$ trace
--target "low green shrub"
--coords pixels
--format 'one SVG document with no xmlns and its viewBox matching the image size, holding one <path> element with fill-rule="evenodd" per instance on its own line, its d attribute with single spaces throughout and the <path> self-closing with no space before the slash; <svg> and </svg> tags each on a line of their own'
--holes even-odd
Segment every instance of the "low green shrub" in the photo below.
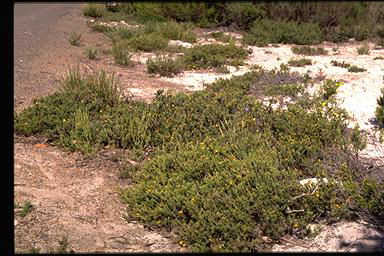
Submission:
<svg viewBox="0 0 384 256">
<path fill-rule="evenodd" d="M 101 73 L 88 77 L 81 76 L 78 70 L 69 72 L 63 81 L 63 89 L 53 95 L 35 101 L 34 105 L 15 115 L 14 124 L 16 134 L 43 134 L 63 147 L 92 153 L 96 152 L 99 146 L 108 145 L 131 150 L 140 163 L 137 167 L 127 166 L 127 171 L 121 170 L 120 178 L 129 177 L 134 185 L 122 190 L 121 196 L 127 204 L 128 218 L 138 220 L 151 228 L 164 228 L 175 231 L 179 244 L 197 252 L 220 251 L 261 251 L 269 248 L 262 238 L 266 236 L 276 241 L 283 236 L 305 234 L 308 223 L 326 220 L 330 222 L 353 217 L 354 212 L 363 210 L 380 217 L 383 211 L 383 184 L 372 180 L 362 179 L 359 160 L 356 155 L 362 148 L 362 136 L 358 128 L 348 129 L 348 114 L 336 106 L 332 91 L 336 83 L 328 81 L 330 89 L 312 97 L 305 96 L 301 90 L 310 79 L 299 74 L 278 70 L 266 71 L 255 67 L 253 71 L 230 79 L 220 79 L 202 91 L 190 93 L 166 93 L 159 91 L 151 104 L 130 100 L 122 101 L 113 78 Z M 264 104 L 251 92 L 259 88 L 260 96 L 264 97 L 270 89 L 268 85 L 274 85 L 276 92 L 286 93 L 286 87 L 297 87 L 289 92 L 297 97 L 284 108 L 272 106 L 271 102 Z M 316 177 L 320 180 L 318 184 L 300 185 L 299 180 Z M 321 182 L 322 178 L 327 178 L 329 182 Z"/>
<path fill-rule="evenodd" d="M 368 44 L 364 44 L 364 45 L 358 48 L 357 49 L 357 53 L 360 55 L 369 55 L 369 46 Z"/>
<path fill-rule="evenodd" d="M 344 62 L 346 61 L 340 62 L 333 60 L 332 59 L 331 64 L 334 66 L 339 66 L 337 67 L 347 68 L 351 67 L 351 64 Z"/>
<path fill-rule="evenodd" d="M 80 44 L 81 37 L 81 33 L 73 32 L 72 32 L 69 37 L 68 40 L 69 41 L 71 45 L 75 46 L 79 46 Z"/>
<path fill-rule="evenodd" d="M 182 72 L 183 66 L 182 62 L 178 59 L 174 60 L 173 58 L 164 56 L 159 56 L 153 59 L 149 59 L 146 63 L 146 65 L 148 73 L 154 73 L 159 74 L 163 76 L 171 77 L 178 74 Z"/>
<path fill-rule="evenodd" d="M 284 43 L 288 44 L 290 43 L 303 45 L 309 44 L 313 44 L 318 43 L 322 41 L 322 33 L 320 28 L 318 24 L 310 23 L 304 23 L 300 24 L 296 22 L 292 21 L 285 21 L 263 20 L 255 21 L 250 29 L 244 36 L 244 43 L 251 45 L 264 46 L 271 43 Z"/>
<path fill-rule="evenodd" d="M 229 71 L 228 67 L 224 66 L 222 66 L 218 68 L 217 71 L 217 72 L 225 74 L 229 74 L 230 73 L 230 69 Z"/>
<path fill-rule="evenodd" d="M 292 59 L 288 61 L 288 64 L 291 66 L 298 67 L 302 67 L 308 65 L 312 65 L 312 63 L 311 59 L 303 58 L 299 59 Z"/>
<path fill-rule="evenodd" d="M 378 105 L 375 112 L 376 117 L 380 126 L 384 127 L 384 88 L 381 89 L 382 94 L 377 100 L 377 105 Z"/>
<path fill-rule="evenodd" d="M 350 64 L 343 61 L 344 62 L 333 61 L 335 60 L 331 61 L 331 64 L 334 66 L 342 67 L 343 68 L 347 68 L 348 70 L 348 72 L 362 72 L 366 71 L 366 69 L 357 67 L 358 66 L 352 65 Z"/>
<path fill-rule="evenodd" d="M 326 166 L 336 164 L 335 169 L 341 168 L 340 162 L 333 162 L 333 156 L 341 154 L 344 143 L 348 143 L 343 134 L 346 128 L 345 116 L 332 107 L 323 112 L 321 104 L 310 105 L 317 110 L 311 113 L 299 106 L 291 105 L 287 111 L 274 110 L 250 99 L 236 97 L 238 100 L 235 112 L 216 125 L 211 123 L 210 129 L 217 129 L 217 133 L 207 134 L 198 140 L 184 141 L 183 137 L 171 139 L 172 147 L 160 152 L 148 161 L 133 175 L 136 185 L 122 194 L 128 208 L 128 216 L 145 223 L 150 227 L 171 228 L 177 230 L 180 244 L 188 247 L 194 251 L 258 251 L 264 249 L 261 236 L 267 236 L 276 239 L 287 233 L 292 234 L 297 227 L 305 228 L 306 224 L 315 220 L 320 216 L 331 219 L 350 216 L 347 200 L 349 193 L 341 189 L 336 183 L 320 184 L 316 193 L 311 193 L 315 188 L 301 187 L 297 181 L 303 177 L 314 177 L 326 174 Z M 231 102 L 232 97 L 227 94 L 217 99 Z M 209 107 L 208 112 L 199 115 L 202 117 L 211 114 L 213 109 Z M 193 97 L 194 103 L 205 102 Z M 303 193 L 308 195 L 294 199 Z M 338 112 L 331 116 L 331 110 Z M 346 163 L 346 159 L 341 162 Z"/>
<path fill-rule="evenodd" d="M 84 52 L 87 57 L 87 58 L 92 60 L 96 59 L 97 54 L 98 50 L 96 48 L 92 47 L 87 47 Z"/>
<path fill-rule="evenodd" d="M 114 44 L 111 49 L 111 52 L 113 56 L 116 63 L 117 64 L 124 66 L 133 66 L 133 62 L 131 60 L 132 55 L 130 54 L 129 49 L 119 44 Z"/>
<path fill-rule="evenodd" d="M 185 53 L 182 58 L 183 62 L 185 63 L 187 68 L 199 68 L 220 67 L 223 65 L 229 65 L 238 66 L 242 64 L 244 59 L 249 55 L 249 52 L 243 48 L 237 47 L 233 44 L 227 45 L 211 44 L 206 45 L 199 45 L 189 49 L 185 51 Z"/>
<path fill-rule="evenodd" d="M 163 37 L 163 36 L 153 33 L 151 34 L 145 34 L 130 38 L 130 39 L 121 41 L 122 45 L 126 44 L 125 45 L 135 50 L 139 51 L 150 52 L 162 50 L 166 48 L 168 44 L 168 40 Z"/>
<path fill-rule="evenodd" d="M 141 30 L 135 28 L 135 29 L 124 27 L 113 27 L 115 28 L 111 28 L 108 32 L 108 36 L 115 42 L 126 39 L 130 39 L 141 35 L 143 34 Z"/>
<path fill-rule="evenodd" d="M 315 48 L 317 47 L 305 46 L 295 46 L 291 48 L 292 52 L 296 54 L 312 56 L 315 55 L 326 55 L 327 53 L 327 52 L 324 48 L 320 47 Z"/>
<path fill-rule="evenodd" d="M 358 67 L 354 65 L 353 65 L 349 67 L 348 68 L 348 72 L 365 72 L 366 70 L 366 69 Z"/>
<path fill-rule="evenodd" d="M 250 86 L 247 92 L 257 97 L 270 96 L 288 96 L 292 98 L 296 98 L 299 93 L 304 93 L 304 90 L 308 85 L 311 79 L 296 72 L 292 72 L 283 69 L 279 71 L 275 70 L 267 71 L 263 71 L 263 70 L 253 73 L 253 77 L 250 77 Z"/>
<path fill-rule="evenodd" d="M 156 33 L 161 35 L 165 38 L 173 40 L 179 40 L 191 43 L 195 43 L 197 41 L 197 37 L 195 33 L 192 31 L 192 27 L 189 26 L 185 24 L 181 24 L 173 21 L 170 21 L 166 22 L 150 22 L 146 23 L 143 29 L 143 30 L 145 34 Z"/>
<path fill-rule="evenodd" d="M 95 17 L 93 18 L 101 17 L 105 14 L 106 10 L 104 5 L 103 4 L 91 3 L 87 3 L 83 9 L 83 14 L 86 16 Z"/>
<path fill-rule="evenodd" d="M 34 207 L 30 201 L 28 200 L 26 200 L 21 207 L 22 208 L 20 214 L 21 217 L 25 217 L 26 216 L 32 211 Z"/>
<path fill-rule="evenodd" d="M 333 80 L 329 79 L 328 79 L 324 82 L 323 86 L 323 90 L 324 90 L 323 94 L 323 98 L 324 100 L 328 100 L 334 95 L 336 95 L 337 91 L 337 90 L 342 84 L 341 82 L 337 82 Z"/>
<path fill-rule="evenodd" d="M 232 36 L 224 34 L 224 32 L 220 31 L 218 32 L 213 32 L 209 33 L 209 37 L 210 36 L 216 40 L 220 41 L 224 43 L 228 43 L 231 41 L 229 40 L 234 40 Z"/>
<path fill-rule="evenodd" d="M 120 104 L 121 98 L 114 80 L 113 76 L 108 76 L 102 71 L 92 76 L 86 77 L 81 76 L 78 68 L 69 70 L 68 74 L 62 79 L 62 86 L 61 90 L 47 97 L 40 99 L 36 99 L 31 107 L 19 114 L 15 114 L 15 120 L 14 125 L 16 133 L 28 135 L 41 134 L 52 140 L 58 145 L 73 150 L 79 150 L 86 154 L 92 154 L 98 146 L 106 142 L 103 136 L 99 135 L 104 131 L 99 132 L 100 125 L 95 118 L 109 107 L 114 107 Z"/>
</svg>

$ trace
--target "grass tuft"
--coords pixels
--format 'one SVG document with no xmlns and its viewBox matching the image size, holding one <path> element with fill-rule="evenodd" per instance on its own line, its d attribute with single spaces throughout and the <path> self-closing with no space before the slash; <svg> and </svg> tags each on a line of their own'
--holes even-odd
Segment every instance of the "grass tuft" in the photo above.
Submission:
<svg viewBox="0 0 384 256">
<path fill-rule="evenodd" d="M 288 64 L 291 66 L 298 67 L 302 67 L 308 65 L 312 65 L 312 63 L 311 59 L 303 58 L 299 59 L 292 59 L 288 61 Z"/>
<path fill-rule="evenodd" d="M 84 52 L 87 58 L 91 60 L 92 60 L 96 59 L 98 51 L 96 48 L 92 47 L 87 47 Z"/>
<path fill-rule="evenodd" d="M 330 80 L 325 82 L 321 91 L 313 96 L 305 93 L 305 87 L 313 81 L 310 77 L 287 71 L 277 70 L 268 71 L 255 67 L 253 71 L 230 79 L 219 79 L 204 90 L 190 93 L 166 93 L 159 91 L 151 104 L 130 100 L 122 101 L 114 84 L 114 79 L 104 74 L 82 75 L 76 70 L 70 72 L 63 82 L 66 86 L 59 92 L 35 101 L 33 105 L 15 116 L 14 125 L 16 133 L 25 135 L 39 133 L 51 139 L 55 144 L 71 150 L 94 152 L 107 145 L 119 148 L 128 149 L 139 163 L 120 171 L 120 178 L 129 178 L 133 184 L 120 192 L 123 200 L 127 203 L 127 218 L 142 222 L 149 228 L 174 230 L 179 244 L 197 252 L 245 251 L 250 252 L 266 250 L 265 236 L 275 241 L 287 235 L 305 236 L 307 224 L 322 221 L 334 221 L 353 218 L 357 212 L 364 212 L 382 218 L 384 210 L 383 205 L 384 183 L 366 177 L 361 171 L 362 161 L 355 156 L 364 146 L 364 138 L 358 127 L 348 128 L 349 118 L 345 110 L 338 109 L 334 95 L 340 83 Z M 282 105 L 273 106 L 279 96 L 292 98 L 283 109 Z M 298 182 L 308 178 L 317 178 L 320 182 L 303 186 Z M 265 103 L 266 96 L 272 98 Z"/>
<path fill-rule="evenodd" d="M 79 46 L 80 44 L 81 37 L 81 33 L 73 32 L 72 32 L 69 37 L 68 40 L 69 41 L 71 45 L 75 46 Z"/>
<path fill-rule="evenodd" d="M 103 4 L 91 3 L 87 3 L 83 9 L 83 12 L 84 16 L 87 16 L 96 18 L 101 17 L 105 14 L 106 10 Z"/>
<path fill-rule="evenodd" d="M 296 54 L 311 56 L 318 55 L 326 55 L 327 53 L 327 52 L 324 48 L 320 47 L 314 48 L 316 47 L 306 46 L 295 46 L 291 48 L 292 52 Z"/>
<path fill-rule="evenodd" d="M 369 46 L 368 44 L 364 44 L 364 45 L 358 48 L 357 49 L 357 53 L 360 55 L 369 55 L 369 49 L 370 51 Z"/>
<path fill-rule="evenodd" d="M 149 59 L 146 63 L 148 73 L 156 73 L 161 75 L 162 76 L 172 77 L 182 72 L 183 66 L 182 62 L 178 59 L 174 60 L 173 58 L 165 56 L 158 56 L 153 59 Z"/>
</svg>

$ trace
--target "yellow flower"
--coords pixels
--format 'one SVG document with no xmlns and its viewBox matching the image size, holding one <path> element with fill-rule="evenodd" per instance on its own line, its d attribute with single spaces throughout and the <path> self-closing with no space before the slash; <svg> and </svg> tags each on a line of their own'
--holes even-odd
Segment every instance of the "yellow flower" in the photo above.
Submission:
<svg viewBox="0 0 384 256">
<path fill-rule="evenodd" d="M 294 225 L 293 223 L 293 228 L 298 228 L 299 225 L 296 223 Z"/>
<path fill-rule="evenodd" d="M 186 245 L 186 241 L 184 240 L 180 240 L 179 243 L 180 246 L 185 247 Z"/>
<path fill-rule="evenodd" d="M 183 210 L 179 210 L 178 213 L 178 215 L 182 215 L 183 214 Z"/>
</svg>

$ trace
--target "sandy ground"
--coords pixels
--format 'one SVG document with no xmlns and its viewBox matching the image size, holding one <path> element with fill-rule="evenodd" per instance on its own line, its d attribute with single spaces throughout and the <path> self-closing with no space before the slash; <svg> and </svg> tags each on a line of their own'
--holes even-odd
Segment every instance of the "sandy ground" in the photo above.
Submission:
<svg viewBox="0 0 384 256">
<path fill-rule="evenodd" d="M 64 237 L 68 239 L 68 249 L 77 252 L 177 252 L 181 250 L 171 233 L 150 231 L 137 223 L 129 223 L 123 218 L 126 206 L 119 200 L 118 188 L 129 186 L 129 181 L 118 179 L 119 163 L 127 155 L 122 151 L 103 150 L 95 159 L 87 159 L 76 153 L 64 152 L 52 146 L 42 138 L 26 138 L 15 136 L 14 157 L 15 203 L 21 205 L 27 200 L 33 204 L 33 210 L 26 216 L 22 218 L 20 208 L 15 207 L 15 250 L 20 253 L 36 248 L 43 252 L 55 251 L 58 247 L 60 239 Z M 241 75 L 248 71 L 250 65 L 257 64 L 267 69 L 278 68 L 281 63 L 287 63 L 289 59 L 300 57 L 290 52 L 291 45 L 270 46 L 262 48 L 252 47 L 253 52 L 246 61 L 247 65 L 239 68 L 229 67 L 231 73 L 226 75 L 206 72 L 187 71 L 173 78 L 164 78 L 146 74 L 145 61 L 154 55 L 146 53 L 135 54 L 132 59 L 135 63 L 135 67 L 127 68 L 116 65 L 110 55 L 102 53 L 108 46 L 108 40 L 102 35 L 92 31 L 87 27 L 80 6 L 64 13 L 57 24 L 49 25 L 56 31 L 58 36 L 49 39 L 47 44 L 36 43 L 42 48 L 36 51 L 26 46 L 15 55 L 15 76 L 14 105 L 17 112 L 31 104 L 33 98 L 37 98 L 53 93 L 59 86 L 57 82 L 67 69 L 66 64 L 78 64 L 84 73 L 90 73 L 102 68 L 109 73 L 114 73 L 120 84 L 122 93 L 127 97 L 133 97 L 140 100 L 151 101 L 157 90 L 194 91 L 204 89 L 204 83 L 210 83 L 221 77 L 228 78 L 234 75 Z M 370 136 L 368 147 L 362 154 L 370 158 L 375 158 L 378 165 L 384 159 L 383 146 L 374 135 L 374 112 L 377 98 L 383 85 L 383 60 L 374 60 L 374 57 L 384 56 L 384 49 L 371 50 L 370 55 L 357 55 L 356 50 L 361 44 L 351 42 L 344 44 L 322 44 L 330 53 L 325 56 L 310 56 L 315 65 L 291 69 L 304 73 L 308 70 L 313 74 L 323 72 L 328 78 L 343 80 L 345 84 L 339 89 L 338 96 L 340 105 L 346 108 L 353 118 L 352 124 L 359 124 Z M 329 226 L 318 226 L 322 230 L 316 237 L 305 240 L 287 238 L 273 247 L 272 251 L 384 251 L 382 230 L 363 221 L 356 222 L 342 222 Z M 346 69 L 334 67 L 330 64 L 331 60 L 344 61 L 368 69 L 362 73 L 348 73 Z M 80 47 L 73 47 L 67 42 L 67 37 L 73 30 L 82 32 L 82 41 Z M 88 60 L 83 53 L 86 46 L 93 46 L 99 49 L 98 59 Z M 31 55 L 27 61 L 17 56 L 28 56 L 23 53 L 29 49 Z M 22 40 L 29 42 L 32 36 L 25 32 Z M 215 42 L 213 40 L 200 39 L 198 43 L 202 44 Z M 206 34 L 207 30 L 200 30 Z M 241 37 L 234 32 L 234 36 Z"/>
</svg>

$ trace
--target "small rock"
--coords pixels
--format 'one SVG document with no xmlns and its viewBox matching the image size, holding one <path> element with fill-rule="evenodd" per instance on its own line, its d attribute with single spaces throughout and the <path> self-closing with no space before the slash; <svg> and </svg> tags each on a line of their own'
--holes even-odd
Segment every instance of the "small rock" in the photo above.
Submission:
<svg viewBox="0 0 384 256">
<path fill-rule="evenodd" d="M 318 225 L 314 224 L 309 224 L 308 223 L 307 228 L 310 232 L 312 234 L 316 232 L 317 229 L 318 231 Z"/>
<path fill-rule="evenodd" d="M 267 236 L 262 236 L 261 238 L 264 242 L 268 243 L 272 242 L 272 239 Z"/>
<path fill-rule="evenodd" d="M 18 220 L 16 219 L 14 219 L 14 226 L 17 226 L 18 224 Z"/>
<path fill-rule="evenodd" d="M 189 252 L 189 251 L 186 247 L 182 247 L 181 249 L 180 247 L 180 252 L 185 253 Z"/>
<path fill-rule="evenodd" d="M 93 19 L 90 20 L 91 24 L 92 23 L 96 21 Z"/>
</svg>

